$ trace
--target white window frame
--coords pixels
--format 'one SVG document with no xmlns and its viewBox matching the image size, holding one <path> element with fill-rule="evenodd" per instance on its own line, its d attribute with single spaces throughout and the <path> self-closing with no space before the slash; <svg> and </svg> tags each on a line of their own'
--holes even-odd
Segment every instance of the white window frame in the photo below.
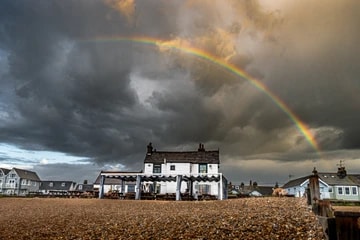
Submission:
<svg viewBox="0 0 360 240">
<path fill-rule="evenodd" d="M 340 195 L 344 195 L 344 191 L 343 187 L 336 187 L 337 189 L 337 194 Z M 340 192 L 341 189 L 341 194 Z"/>
<path fill-rule="evenodd" d="M 347 186 L 345 188 L 344 186 L 344 191 L 345 195 L 350 195 L 351 191 L 350 193 L 350 188 L 351 187 Z M 348 190 L 348 191 L 347 192 L 347 190 Z"/>
<path fill-rule="evenodd" d="M 358 188 L 356 186 L 352 186 L 351 189 L 351 194 L 354 195 L 358 195 Z M 354 192 L 355 189 L 355 194 Z"/>
<path fill-rule="evenodd" d="M 208 165 L 205 163 L 200 163 L 198 166 L 199 170 L 199 174 L 207 174 L 208 172 Z"/>
<path fill-rule="evenodd" d="M 162 165 L 160 164 L 153 164 L 153 174 L 161 174 L 162 172 Z"/>
</svg>

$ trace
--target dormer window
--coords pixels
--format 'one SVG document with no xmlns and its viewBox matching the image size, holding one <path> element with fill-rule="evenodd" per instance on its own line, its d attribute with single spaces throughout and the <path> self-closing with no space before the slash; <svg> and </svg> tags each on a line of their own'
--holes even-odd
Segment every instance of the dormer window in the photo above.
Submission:
<svg viewBox="0 0 360 240">
<path fill-rule="evenodd" d="M 66 185 L 64 181 L 61 185 L 63 187 L 67 186 Z"/>
<path fill-rule="evenodd" d="M 49 187 L 53 187 L 53 182 L 50 182 L 49 185 Z"/>
</svg>

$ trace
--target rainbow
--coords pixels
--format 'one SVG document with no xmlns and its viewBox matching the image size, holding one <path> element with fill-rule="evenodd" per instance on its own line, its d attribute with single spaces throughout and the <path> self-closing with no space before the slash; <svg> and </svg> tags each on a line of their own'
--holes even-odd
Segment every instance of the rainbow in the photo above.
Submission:
<svg viewBox="0 0 360 240">
<path fill-rule="evenodd" d="M 151 45 L 159 47 L 164 47 L 168 49 L 174 49 L 192 55 L 210 62 L 220 66 L 225 69 L 231 73 L 244 79 L 250 82 L 254 86 L 270 98 L 291 120 L 297 128 L 306 139 L 311 146 L 317 153 L 321 152 L 320 148 L 308 126 L 291 110 L 281 98 L 276 95 L 264 84 L 260 81 L 253 77 L 243 70 L 232 64 L 220 58 L 202 50 L 194 47 L 188 46 L 171 41 L 167 41 L 150 37 L 138 36 L 125 37 L 121 36 L 114 36 L 110 37 L 97 37 L 93 39 L 83 41 L 88 42 L 133 42 L 143 44 Z"/>
</svg>

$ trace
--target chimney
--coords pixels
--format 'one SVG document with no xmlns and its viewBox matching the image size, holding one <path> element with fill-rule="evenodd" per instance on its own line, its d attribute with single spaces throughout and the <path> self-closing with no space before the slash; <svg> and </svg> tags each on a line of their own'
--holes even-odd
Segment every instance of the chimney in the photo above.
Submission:
<svg viewBox="0 0 360 240">
<path fill-rule="evenodd" d="M 338 169 L 337 176 L 342 179 L 346 177 L 347 176 L 347 172 L 346 172 L 344 164 L 343 166 L 343 161 L 341 159 Z"/>
<path fill-rule="evenodd" d="M 317 176 L 318 174 L 318 170 L 317 172 L 316 167 L 314 167 L 313 172 L 312 170 L 313 175 Z"/>
<path fill-rule="evenodd" d="M 343 177 L 344 179 L 347 175 L 347 173 L 344 166 L 338 168 L 337 176 L 342 179 Z"/>
<path fill-rule="evenodd" d="M 204 152 L 205 151 L 204 144 L 200 143 L 199 142 L 199 146 L 198 151 L 200 152 Z"/>
<path fill-rule="evenodd" d="M 151 155 L 153 151 L 152 143 L 150 142 L 147 146 L 147 155 Z"/>
</svg>

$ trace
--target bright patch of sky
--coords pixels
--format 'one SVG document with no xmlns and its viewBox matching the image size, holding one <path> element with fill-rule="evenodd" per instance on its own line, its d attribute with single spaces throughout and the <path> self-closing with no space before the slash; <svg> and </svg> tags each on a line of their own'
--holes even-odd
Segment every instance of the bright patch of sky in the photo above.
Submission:
<svg viewBox="0 0 360 240">
<path fill-rule="evenodd" d="M 67 155 L 63 153 L 50 151 L 32 151 L 19 148 L 13 145 L 5 144 L 0 144 L 0 167 L 17 167 L 32 168 L 32 166 L 42 164 L 56 164 L 60 163 L 75 164 L 87 164 L 90 162 L 88 158 L 84 157 L 79 157 Z"/>
<path fill-rule="evenodd" d="M 145 105 L 149 105 L 148 100 L 152 95 L 155 91 L 160 91 L 158 92 L 164 91 L 165 88 L 163 83 L 162 85 L 158 82 L 154 80 L 150 80 L 143 77 L 136 73 L 131 74 L 131 80 L 130 84 L 133 89 L 136 93 L 138 97 L 141 104 Z"/>
<path fill-rule="evenodd" d="M 274 11 L 278 10 L 284 7 L 284 5 L 288 3 L 287 0 L 279 0 L 275 1 L 271 0 L 260 0 L 260 4 L 264 9 Z"/>
</svg>

